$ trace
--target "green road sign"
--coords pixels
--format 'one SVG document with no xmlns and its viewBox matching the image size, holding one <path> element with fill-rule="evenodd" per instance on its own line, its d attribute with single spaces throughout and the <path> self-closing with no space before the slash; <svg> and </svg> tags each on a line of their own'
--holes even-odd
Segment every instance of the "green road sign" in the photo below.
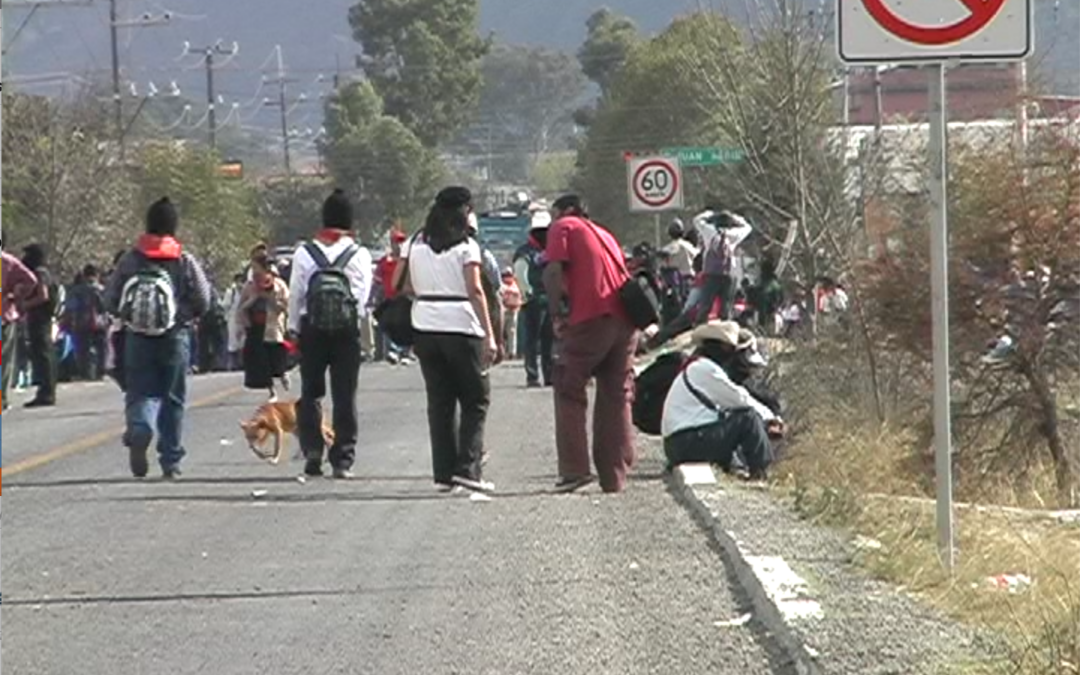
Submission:
<svg viewBox="0 0 1080 675">
<path fill-rule="evenodd" d="M 734 148 L 704 147 L 674 147 L 661 149 L 661 154 L 670 157 L 677 157 L 682 167 L 697 167 L 736 163 L 744 160 L 744 153 L 742 149 Z"/>
</svg>

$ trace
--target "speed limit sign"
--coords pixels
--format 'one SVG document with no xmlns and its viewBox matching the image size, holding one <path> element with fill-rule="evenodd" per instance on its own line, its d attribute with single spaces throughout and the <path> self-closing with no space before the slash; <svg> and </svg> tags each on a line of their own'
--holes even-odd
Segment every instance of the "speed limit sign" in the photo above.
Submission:
<svg viewBox="0 0 1080 675">
<path fill-rule="evenodd" d="M 683 208 L 682 174 L 677 158 L 658 156 L 643 156 L 628 159 L 628 182 L 629 204 L 631 212 L 657 212 Z"/>
</svg>

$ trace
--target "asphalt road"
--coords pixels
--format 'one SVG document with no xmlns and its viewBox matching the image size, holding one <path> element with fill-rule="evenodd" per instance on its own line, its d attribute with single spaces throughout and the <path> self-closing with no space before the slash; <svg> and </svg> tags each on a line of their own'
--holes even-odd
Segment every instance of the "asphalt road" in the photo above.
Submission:
<svg viewBox="0 0 1080 675">
<path fill-rule="evenodd" d="M 110 386 L 65 390 L 60 408 L 45 412 L 15 411 L 2 420 L 7 507 L 3 535 L 3 660 L 10 674 L 72 675 L 367 673 L 380 674 L 741 674 L 784 672 L 785 666 L 753 622 L 740 628 L 713 625 L 743 615 L 746 604 L 731 587 L 727 570 L 698 527 L 669 494 L 656 458 L 645 457 L 625 494 L 604 496 L 595 487 L 574 496 L 551 495 L 555 468 L 550 391 L 525 391 L 518 370 L 498 369 L 487 439 L 492 458 L 485 475 L 499 487 L 490 503 L 436 493 L 431 480 L 422 384 L 417 370 L 371 366 L 362 371 L 362 442 L 354 482 L 296 481 L 300 463 L 277 468 L 257 461 L 242 444 L 237 423 L 261 401 L 257 393 L 238 393 L 236 376 L 196 378 L 186 437 L 189 456 L 182 482 L 134 481 L 127 476 L 126 454 L 116 440 L 120 417 L 120 394 Z"/>
</svg>

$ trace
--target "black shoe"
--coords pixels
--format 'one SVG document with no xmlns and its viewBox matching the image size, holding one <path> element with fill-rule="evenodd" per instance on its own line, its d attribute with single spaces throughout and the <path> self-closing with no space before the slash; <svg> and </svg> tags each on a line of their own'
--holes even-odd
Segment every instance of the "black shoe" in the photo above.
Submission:
<svg viewBox="0 0 1080 675">
<path fill-rule="evenodd" d="M 163 479 L 167 481 L 175 481 L 179 479 L 182 475 L 181 469 L 177 466 L 174 466 L 163 469 Z"/>
<path fill-rule="evenodd" d="M 529 381 L 526 386 L 527 388 L 532 389 L 537 388 L 541 388 L 542 384 L 538 381 Z"/>
<path fill-rule="evenodd" d="M 23 408 L 30 409 L 48 407 L 54 407 L 56 404 L 55 400 L 41 399 L 34 399 L 24 404 Z"/>
<path fill-rule="evenodd" d="M 595 477 L 591 475 L 586 476 L 561 478 L 555 485 L 555 493 L 568 494 L 576 491 L 591 484 L 595 481 Z"/>
<path fill-rule="evenodd" d="M 129 447 L 129 464 L 132 475 L 136 478 L 145 478 L 149 470 L 146 447 L 141 449 Z"/>
<path fill-rule="evenodd" d="M 317 459 L 310 459 L 305 462 L 304 474 L 309 477 L 320 477 L 324 475 L 322 465 L 322 461 Z"/>
<path fill-rule="evenodd" d="M 355 478 L 355 474 L 349 469 L 345 468 L 334 468 L 332 471 L 332 477 L 337 480 L 351 480 Z"/>
</svg>

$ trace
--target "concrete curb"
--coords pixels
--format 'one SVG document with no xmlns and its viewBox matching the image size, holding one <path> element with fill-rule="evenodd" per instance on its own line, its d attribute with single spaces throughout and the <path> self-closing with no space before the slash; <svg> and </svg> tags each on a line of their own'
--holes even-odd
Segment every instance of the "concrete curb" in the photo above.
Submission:
<svg viewBox="0 0 1080 675">
<path fill-rule="evenodd" d="M 675 467 L 671 480 L 677 494 L 691 513 L 707 531 L 721 549 L 732 569 L 741 588 L 751 601 L 753 616 L 768 632 L 796 672 L 800 675 L 822 675 L 822 670 L 787 621 L 748 560 L 746 555 L 731 533 L 725 531 L 695 489 L 696 485 L 716 486 L 717 482 L 711 466 L 706 464 L 688 464 Z"/>
</svg>

